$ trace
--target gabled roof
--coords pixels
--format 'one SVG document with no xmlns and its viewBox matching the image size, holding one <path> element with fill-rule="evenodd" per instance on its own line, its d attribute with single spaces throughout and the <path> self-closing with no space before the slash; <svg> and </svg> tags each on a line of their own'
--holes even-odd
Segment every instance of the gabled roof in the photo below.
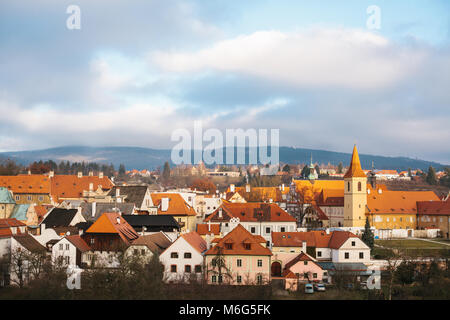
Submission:
<svg viewBox="0 0 450 320">
<path fill-rule="evenodd" d="M 338 249 L 350 238 L 358 238 L 356 235 L 350 232 L 346 231 L 334 231 L 331 233 L 331 237 L 329 242 L 328 247 L 334 249 Z"/>
<path fill-rule="evenodd" d="M 0 219 L 0 238 L 8 238 L 12 236 L 13 234 L 11 230 L 11 227 L 15 227 L 17 228 L 17 234 L 21 234 L 20 230 L 17 227 L 25 227 L 26 225 L 20 221 L 16 219 L 12 218 L 7 218 L 9 219 Z"/>
<path fill-rule="evenodd" d="M 162 252 L 169 247 L 172 243 L 163 233 L 159 232 L 154 234 L 141 236 L 137 239 L 133 241 L 132 245 L 144 245 L 148 247 L 152 252 L 160 254 Z"/>
<path fill-rule="evenodd" d="M 195 210 L 186 202 L 180 194 L 176 193 L 152 193 L 151 196 L 154 205 L 158 207 L 158 215 L 165 215 L 186 216 L 195 216 L 196 214 Z M 168 198 L 169 202 L 167 211 L 162 211 L 160 206 L 163 198 Z"/>
<path fill-rule="evenodd" d="M 50 181 L 48 177 L 44 175 L 19 175 L 15 176 L 0 176 L 0 186 L 5 187 L 12 191 L 15 194 L 50 194 Z"/>
<path fill-rule="evenodd" d="M 365 178 L 367 177 L 363 170 L 362 170 L 360 161 L 356 145 L 354 145 L 351 162 L 349 167 L 345 175 L 344 174 L 344 178 L 348 178 L 357 177 Z"/>
<path fill-rule="evenodd" d="M 40 224 L 45 216 L 49 210 L 53 208 L 53 206 L 47 205 L 36 205 L 35 204 L 34 209 L 38 218 L 38 223 Z"/>
<path fill-rule="evenodd" d="M 197 224 L 197 233 L 201 235 L 211 235 L 209 234 L 219 235 L 220 233 L 220 225 L 218 224 Z"/>
<path fill-rule="evenodd" d="M 196 232 L 191 232 L 181 235 L 181 237 L 191 245 L 194 249 L 200 253 L 203 253 L 207 248 L 207 244 L 205 240 Z"/>
<path fill-rule="evenodd" d="M 0 203 L 5 204 L 14 204 L 15 202 L 10 191 L 6 188 L 4 187 L 0 187 Z"/>
<path fill-rule="evenodd" d="M 78 235 L 72 235 L 64 237 L 70 242 L 78 249 L 82 252 L 90 251 L 91 249 L 87 243 Z"/>
<path fill-rule="evenodd" d="M 105 176 L 101 178 L 97 176 L 85 176 L 79 177 L 76 175 L 56 175 L 51 178 L 51 194 L 54 201 L 59 202 L 61 198 L 79 198 L 83 196 L 83 191 L 89 191 L 89 187 L 92 182 L 94 190 L 97 190 L 100 185 L 103 190 L 109 190 L 114 186 L 113 182 L 107 177 Z"/>
<path fill-rule="evenodd" d="M 417 201 L 440 201 L 439 197 L 432 191 L 388 191 L 386 190 L 381 193 L 375 192 L 367 195 L 367 209 L 369 213 L 374 214 L 382 213 L 386 214 L 390 213 L 395 214 L 417 214 Z"/>
<path fill-rule="evenodd" d="M 216 245 L 208 250 L 204 255 L 215 255 L 219 253 L 220 250 L 223 255 L 250 255 L 263 256 L 267 255 L 271 256 L 272 254 L 270 250 L 262 245 L 260 237 L 254 236 L 241 225 L 239 224 L 231 231 L 224 237 L 218 241 Z M 226 243 L 232 243 L 232 248 L 230 249 L 227 248 Z M 245 248 L 244 244 L 250 244 L 250 250 Z"/>
<path fill-rule="evenodd" d="M 302 247 L 303 240 L 307 242 L 307 247 L 328 248 L 337 249 L 341 247 L 344 242 L 348 239 L 352 237 L 358 237 L 351 232 L 345 231 L 333 231 L 328 234 L 324 231 L 316 230 L 315 231 L 301 232 L 272 232 L 272 242 L 274 247 Z"/>
<path fill-rule="evenodd" d="M 303 252 L 302 252 L 296 256 L 291 260 L 287 263 L 285 264 L 284 269 L 287 270 L 291 268 L 293 266 L 300 261 L 309 261 L 314 262 L 314 260 L 308 255 Z"/>
<path fill-rule="evenodd" d="M 275 202 L 279 202 L 283 201 L 282 195 L 288 193 L 289 189 L 285 187 L 285 191 L 281 191 L 279 187 L 251 187 L 250 192 L 246 192 L 246 187 L 236 187 L 234 191 L 238 193 L 248 202 L 262 202 L 271 200 Z M 227 191 L 228 193 L 232 190 L 229 187 Z M 233 195 L 234 193 L 230 194 Z"/>
<path fill-rule="evenodd" d="M 296 222 L 296 219 L 276 204 L 272 203 L 250 202 L 252 203 L 224 203 L 203 221 L 205 222 L 212 221 L 218 221 L 218 214 L 221 209 L 226 212 L 228 217 L 232 217 L 239 218 L 241 222 L 257 222 L 261 221 L 266 222 Z"/>
<path fill-rule="evenodd" d="M 72 221 L 77 213 L 78 209 L 69 209 L 57 208 L 53 208 L 44 219 L 41 223 L 45 224 L 46 228 L 63 227 L 69 227 Z"/>
<path fill-rule="evenodd" d="M 28 234 L 24 234 L 22 235 L 15 235 L 12 237 L 26 249 L 31 252 L 39 252 L 44 253 L 47 249 L 39 243 L 34 237 Z"/>
<path fill-rule="evenodd" d="M 139 236 L 133 228 L 127 222 L 120 214 L 116 213 L 104 213 L 95 223 L 86 230 L 86 234 L 91 233 L 102 233 L 115 234 L 119 235 L 122 240 L 128 245 L 133 241 L 139 237 Z"/>
<path fill-rule="evenodd" d="M 109 191 L 108 195 L 112 196 L 114 197 L 116 193 L 116 189 L 119 189 L 120 196 L 126 195 L 125 202 L 128 203 L 133 203 L 138 207 L 140 207 L 144 200 L 148 187 L 146 186 L 115 186 Z"/>
<path fill-rule="evenodd" d="M 448 200 L 446 201 L 418 201 L 417 204 L 417 213 L 423 215 L 450 215 L 450 201 Z"/>
</svg>

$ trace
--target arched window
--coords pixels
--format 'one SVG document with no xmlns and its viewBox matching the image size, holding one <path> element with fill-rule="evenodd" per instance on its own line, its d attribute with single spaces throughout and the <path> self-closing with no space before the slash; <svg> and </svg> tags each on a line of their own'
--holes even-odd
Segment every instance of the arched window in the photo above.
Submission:
<svg viewBox="0 0 450 320">
<path fill-rule="evenodd" d="M 361 191 L 362 190 L 362 186 L 361 182 L 358 182 L 358 191 Z"/>
<path fill-rule="evenodd" d="M 350 182 L 348 182 L 348 191 L 350 191 Z"/>
</svg>

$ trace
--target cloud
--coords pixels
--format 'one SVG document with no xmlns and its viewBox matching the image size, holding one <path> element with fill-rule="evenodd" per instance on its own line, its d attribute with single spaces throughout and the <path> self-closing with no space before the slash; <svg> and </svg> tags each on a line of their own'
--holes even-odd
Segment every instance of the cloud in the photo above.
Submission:
<svg viewBox="0 0 450 320">
<path fill-rule="evenodd" d="M 350 29 L 317 29 L 288 33 L 276 31 L 261 31 L 218 42 L 207 48 L 193 52 L 152 52 L 151 57 L 152 61 L 161 67 L 163 71 L 190 73 L 206 70 L 241 73 L 280 82 L 298 87 L 327 87 L 331 86 L 361 89 L 369 89 L 389 86 L 409 76 L 421 62 L 425 54 L 419 50 L 410 50 L 404 47 L 398 47 L 382 36 L 370 32 Z"/>
</svg>

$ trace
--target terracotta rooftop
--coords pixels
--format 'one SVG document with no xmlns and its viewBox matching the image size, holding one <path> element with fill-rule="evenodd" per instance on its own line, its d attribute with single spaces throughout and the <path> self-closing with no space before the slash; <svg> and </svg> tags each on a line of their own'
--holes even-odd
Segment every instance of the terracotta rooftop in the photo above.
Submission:
<svg viewBox="0 0 450 320">
<path fill-rule="evenodd" d="M 181 235 L 181 237 L 189 243 L 194 249 L 200 253 L 203 253 L 207 248 L 207 244 L 205 240 L 196 232 L 191 232 Z"/>
<path fill-rule="evenodd" d="M 349 238 L 357 236 L 350 232 L 344 231 L 333 231 L 328 234 L 324 231 L 310 231 L 308 232 L 272 232 L 272 241 L 274 247 L 302 247 L 303 240 L 307 242 L 307 247 L 326 248 L 338 248 Z"/>
<path fill-rule="evenodd" d="M 219 235 L 220 233 L 220 225 L 218 224 L 197 224 L 197 233 L 201 235 L 205 235 L 210 234 Z"/>
<path fill-rule="evenodd" d="M 356 145 L 355 145 L 353 149 L 352 157 L 350 165 L 345 175 L 344 174 L 344 178 L 348 178 L 357 177 L 365 178 L 367 177 L 363 170 L 362 170 L 360 161 Z"/>
<path fill-rule="evenodd" d="M 110 179 L 105 176 L 101 178 L 98 176 L 85 176 L 79 177 L 76 175 L 56 175 L 51 178 L 51 194 L 54 201 L 59 202 L 61 198 L 78 198 L 82 197 L 84 191 L 89 191 L 89 187 L 92 182 L 93 186 L 93 191 L 97 190 L 100 185 L 103 190 L 110 190 L 114 185 Z"/>
<path fill-rule="evenodd" d="M 450 201 L 448 200 L 446 201 L 418 201 L 417 204 L 417 208 L 418 212 L 416 213 L 423 215 L 450 215 Z"/>
<path fill-rule="evenodd" d="M 91 250 L 91 249 L 87 243 L 78 235 L 71 235 L 64 237 L 70 242 L 77 248 L 82 252 L 85 252 Z"/>
<path fill-rule="evenodd" d="M 48 176 L 42 175 L 19 175 L 15 176 L 0 176 L 0 186 L 5 187 L 10 190 L 15 194 L 50 194 L 50 180 Z"/>
<path fill-rule="evenodd" d="M 96 222 L 86 230 L 86 233 L 103 233 L 118 234 L 125 243 L 129 245 L 133 241 L 139 237 L 139 236 L 136 232 L 119 213 L 104 213 Z"/>
<path fill-rule="evenodd" d="M 387 190 L 380 193 L 376 192 L 367 195 L 367 211 L 373 214 L 381 213 L 385 214 L 389 213 L 398 214 L 417 214 L 417 201 L 440 201 L 439 197 L 432 191 L 389 191 Z"/>
<path fill-rule="evenodd" d="M 189 216 L 195 216 L 196 214 L 195 210 L 190 206 L 186 202 L 180 194 L 176 193 L 152 193 L 151 196 L 153 202 L 155 206 L 158 206 L 158 214 L 163 215 L 163 214 L 180 216 L 184 215 Z M 163 198 L 168 198 L 169 200 L 168 208 L 165 212 L 161 210 L 161 203 Z"/>
</svg>

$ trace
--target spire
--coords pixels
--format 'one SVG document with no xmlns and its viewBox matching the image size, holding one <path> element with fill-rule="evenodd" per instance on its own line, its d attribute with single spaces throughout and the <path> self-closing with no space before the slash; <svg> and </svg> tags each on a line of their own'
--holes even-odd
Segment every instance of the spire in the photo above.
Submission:
<svg viewBox="0 0 450 320">
<path fill-rule="evenodd" d="M 358 153 L 357 148 L 355 143 L 353 150 L 353 152 L 351 162 L 348 170 L 344 176 L 344 178 L 361 177 L 367 178 L 365 177 L 367 177 L 363 170 L 362 170 Z"/>
</svg>

